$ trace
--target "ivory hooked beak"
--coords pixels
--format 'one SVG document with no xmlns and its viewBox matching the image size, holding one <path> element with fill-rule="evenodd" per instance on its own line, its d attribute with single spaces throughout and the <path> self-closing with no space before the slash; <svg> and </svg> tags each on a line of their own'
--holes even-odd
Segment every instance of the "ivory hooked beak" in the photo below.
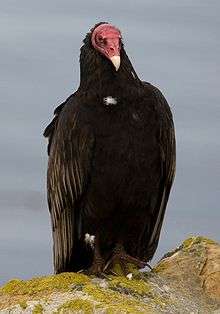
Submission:
<svg viewBox="0 0 220 314">
<path fill-rule="evenodd" d="M 114 66 L 116 70 L 117 72 L 120 66 L 120 56 L 118 55 L 116 55 L 110 58 L 110 59 Z"/>
</svg>

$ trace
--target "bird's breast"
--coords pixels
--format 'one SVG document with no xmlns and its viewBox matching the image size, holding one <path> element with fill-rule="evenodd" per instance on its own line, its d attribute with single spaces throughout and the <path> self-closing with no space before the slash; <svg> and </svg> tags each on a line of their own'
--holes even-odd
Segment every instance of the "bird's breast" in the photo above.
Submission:
<svg viewBox="0 0 220 314">
<path fill-rule="evenodd" d="M 138 172 L 141 176 L 143 170 L 148 170 L 150 165 L 158 160 L 160 151 L 157 136 L 157 130 L 145 125 L 140 116 L 136 113 L 132 113 L 130 117 L 127 117 L 127 121 L 114 125 L 108 127 L 106 124 L 97 137 L 96 146 L 95 161 L 99 163 L 99 168 L 103 173 L 108 171 L 112 175 L 113 171 L 120 173 L 121 176 L 129 176 Z"/>
<path fill-rule="evenodd" d="M 131 108 L 116 111 L 115 106 L 111 112 L 104 112 L 96 121 L 95 128 L 95 136 L 96 140 L 93 164 L 93 173 L 91 181 L 91 189 L 90 191 L 91 203 L 96 204 L 102 203 L 102 205 L 93 206 L 107 213 L 111 204 L 115 204 L 115 200 L 123 200 L 129 203 L 131 199 L 134 202 L 143 202 L 143 198 L 155 188 L 158 186 L 160 175 L 160 150 L 157 138 L 158 129 L 153 111 Z M 108 205 L 104 211 L 106 204 Z"/>
</svg>

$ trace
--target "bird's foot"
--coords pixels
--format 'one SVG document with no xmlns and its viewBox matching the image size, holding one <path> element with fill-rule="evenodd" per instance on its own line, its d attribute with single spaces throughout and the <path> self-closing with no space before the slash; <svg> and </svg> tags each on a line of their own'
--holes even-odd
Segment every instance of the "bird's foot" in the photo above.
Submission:
<svg viewBox="0 0 220 314">
<path fill-rule="evenodd" d="M 112 258 L 108 261 L 104 268 L 105 273 L 106 272 L 110 272 L 114 274 L 121 274 L 126 275 L 131 272 L 131 266 L 133 265 L 140 269 L 141 268 L 143 268 L 148 265 L 147 263 L 126 253 L 123 248 L 116 248 L 114 251 Z"/>
<path fill-rule="evenodd" d="M 104 266 L 105 264 L 103 259 L 101 258 L 99 259 L 94 260 L 92 265 L 87 271 L 86 269 L 86 274 L 88 275 L 92 275 L 101 276 L 103 274 Z"/>
</svg>

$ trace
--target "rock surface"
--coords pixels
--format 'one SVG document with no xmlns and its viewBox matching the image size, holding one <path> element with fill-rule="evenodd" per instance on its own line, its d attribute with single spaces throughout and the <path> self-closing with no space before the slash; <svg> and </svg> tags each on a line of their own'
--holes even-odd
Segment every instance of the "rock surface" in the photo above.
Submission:
<svg viewBox="0 0 220 314">
<path fill-rule="evenodd" d="M 134 269 L 127 277 L 121 276 L 107 276 L 100 278 L 85 275 L 81 273 L 68 273 L 32 279 L 27 281 L 16 279 L 11 280 L 0 289 L 0 313 L 32 313 L 36 314 L 45 313 L 132 313 L 165 313 L 174 314 L 179 313 L 189 314 L 203 313 L 201 314 L 220 313 L 220 245 L 214 241 L 201 237 L 191 237 L 183 242 L 183 244 L 175 250 L 166 254 L 162 260 L 154 267 L 152 271 L 140 272 Z"/>
</svg>

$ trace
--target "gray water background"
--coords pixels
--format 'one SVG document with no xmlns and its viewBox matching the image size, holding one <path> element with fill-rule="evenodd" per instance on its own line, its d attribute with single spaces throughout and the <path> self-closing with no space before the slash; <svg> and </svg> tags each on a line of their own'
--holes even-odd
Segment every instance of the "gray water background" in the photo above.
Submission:
<svg viewBox="0 0 220 314">
<path fill-rule="evenodd" d="M 52 249 L 50 221 L 46 201 L 45 177 L 47 164 L 46 141 L 42 136 L 43 130 L 52 117 L 53 109 L 64 100 L 79 86 L 79 68 L 78 59 L 80 46 L 85 34 L 97 21 L 110 21 L 121 29 L 124 39 L 126 50 L 136 70 L 140 77 L 160 87 L 171 105 L 175 121 L 177 140 L 177 174 L 167 210 L 159 247 L 155 259 L 156 261 L 168 250 L 172 249 L 186 237 L 193 234 L 200 234 L 219 240 L 220 217 L 219 210 L 220 175 L 220 143 L 219 139 L 220 107 L 219 101 L 220 97 L 220 4 L 218 0 L 206 1 L 190 0 L 178 1 L 174 0 L 120 1 L 57 1 L 7 0 L 0 3 L 0 168 L 0 284 L 13 277 L 27 278 L 52 272 Z"/>
</svg>

